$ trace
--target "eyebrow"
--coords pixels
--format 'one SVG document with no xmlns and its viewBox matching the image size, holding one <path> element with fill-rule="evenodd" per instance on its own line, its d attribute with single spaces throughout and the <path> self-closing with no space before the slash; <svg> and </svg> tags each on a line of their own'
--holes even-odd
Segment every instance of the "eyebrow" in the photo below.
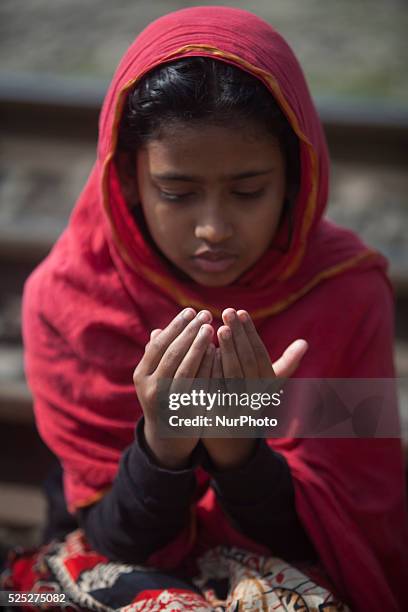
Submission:
<svg viewBox="0 0 408 612">
<path fill-rule="evenodd" d="M 159 180 L 179 181 L 198 182 L 202 181 L 202 177 L 189 175 L 181 174 L 174 172 L 163 172 L 165 173 L 152 174 L 152 178 Z M 227 179 L 237 180 L 259 176 L 268 174 L 273 172 L 274 168 L 270 168 L 264 170 L 254 171 L 250 171 L 242 172 L 237 174 L 229 175 L 224 175 L 223 178 L 229 180 Z"/>
</svg>

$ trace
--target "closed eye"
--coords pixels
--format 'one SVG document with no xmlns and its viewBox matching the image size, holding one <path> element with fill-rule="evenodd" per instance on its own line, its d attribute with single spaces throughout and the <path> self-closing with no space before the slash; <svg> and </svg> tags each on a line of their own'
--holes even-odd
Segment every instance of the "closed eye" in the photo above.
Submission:
<svg viewBox="0 0 408 612">
<path fill-rule="evenodd" d="M 249 192 L 233 192 L 234 194 L 235 195 L 241 198 L 247 198 L 249 199 L 259 197 L 264 194 L 265 188 L 258 189 L 260 190 Z"/>
<path fill-rule="evenodd" d="M 173 201 L 177 201 L 185 199 L 189 196 L 193 195 L 192 193 L 188 193 L 178 194 L 166 192 L 161 190 L 160 193 L 161 197 L 166 200 Z"/>
<path fill-rule="evenodd" d="M 194 192 L 180 193 L 173 193 L 160 190 L 160 196 L 164 199 L 170 201 L 179 201 L 187 199 L 189 197 L 194 195 Z M 240 192 L 236 191 L 232 192 L 236 197 L 243 199 L 254 199 L 263 195 L 266 188 L 262 188 L 256 191 L 246 192 Z"/>
</svg>

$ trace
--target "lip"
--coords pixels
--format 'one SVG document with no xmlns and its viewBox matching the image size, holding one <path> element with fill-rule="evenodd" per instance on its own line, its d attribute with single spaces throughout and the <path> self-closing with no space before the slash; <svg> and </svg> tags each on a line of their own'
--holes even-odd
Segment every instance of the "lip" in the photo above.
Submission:
<svg viewBox="0 0 408 612">
<path fill-rule="evenodd" d="M 205 272 L 221 272 L 225 271 L 235 263 L 237 256 L 229 253 L 218 251 L 208 251 L 200 253 L 192 258 L 196 266 Z"/>
</svg>

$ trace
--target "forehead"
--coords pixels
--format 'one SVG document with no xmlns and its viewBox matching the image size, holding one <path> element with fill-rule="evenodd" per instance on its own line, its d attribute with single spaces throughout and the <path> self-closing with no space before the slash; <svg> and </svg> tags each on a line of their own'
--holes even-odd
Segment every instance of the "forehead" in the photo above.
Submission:
<svg viewBox="0 0 408 612">
<path fill-rule="evenodd" d="M 150 172 L 181 171 L 201 176 L 214 175 L 230 175 L 253 169 L 257 170 L 282 163 L 282 155 L 277 138 L 271 134 L 261 130 L 258 126 L 243 126 L 229 127 L 201 124 L 193 127 L 186 124 L 178 124 L 174 127 L 162 129 L 159 136 L 146 144 L 141 152 Z"/>
</svg>

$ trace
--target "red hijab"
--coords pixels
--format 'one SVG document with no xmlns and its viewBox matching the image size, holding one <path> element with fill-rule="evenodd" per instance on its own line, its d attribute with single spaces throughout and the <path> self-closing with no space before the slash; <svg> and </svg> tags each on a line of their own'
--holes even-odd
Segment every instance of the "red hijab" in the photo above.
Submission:
<svg viewBox="0 0 408 612">
<path fill-rule="evenodd" d="M 116 474 L 121 453 L 134 439 L 134 426 L 141 413 L 131 376 L 153 328 L 165 326 L 185 306 L 204 307 L 213 312 L 216 327 L 223 307 L 245 308 L 251 313 L 273 360 L 297 337 L 306 338 L 310 347 L 296 375 L 306 377 L 393 377 L 393 305 L 384 258 L 363 244 L 354 234 L 323 219 L 328 193 L 328 156 L 322 129 L 298 62 L 282 37 L 268 24 L 251 13 L 239 9 L 207 6 L 181 10 L 157 19 L 140 34 L 121 61 L 105 99 L 101 115 L 97 161 L 72 214 L 68 226 L 45 261 L 33 272 L 24 289 L 23 326 L 27 378 L 33 394 L 36 418 L 41 436 L 63 463 L 66 498 L 71 512 L 98 499 L 108 490 Z M 161 64 L 186 56 L 209 56 L 234 65 L 257 77 L 272 91 L 301 143 L 301 185 L 295 206 L 294 234 L 289 253 L 268 252 L 233 285 L 217 289 L 178 279 L 144 239 L 123 198 L 113 162 L 119 122 L 126 95 L 146 72 Z M 293 474 L 298 514 L 309 533 L 335 591 L 356 610 L 397 610 L 407 590 L 408 542 L 401 445 L 399 439 L 282 439 L 269 440 L 270 445 L 285 455 Z M 267 549 L 236 532 L 229 524 L 209 487 L 192 510 L 192 523 L 161 555 L 160 551 L 149 560 L 159 566 L 177 564 L 201 547 L 221 543 L 237 545 L 268 554 Z M 206 474 L 199 472 L 204 492 Z"/>
</svg>

